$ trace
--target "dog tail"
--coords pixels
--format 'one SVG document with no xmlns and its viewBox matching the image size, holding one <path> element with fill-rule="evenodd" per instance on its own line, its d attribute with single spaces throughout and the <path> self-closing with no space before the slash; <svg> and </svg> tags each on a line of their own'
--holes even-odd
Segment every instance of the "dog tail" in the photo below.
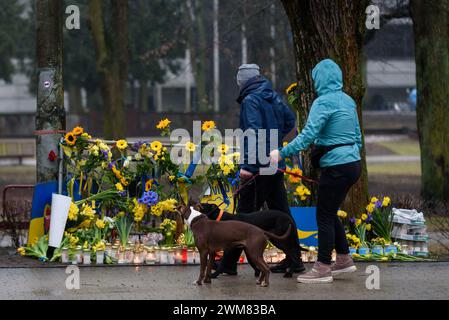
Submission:
<svg viewBox="0 0 449 320">
<path fill-rule="evenodd" d="M 265 235 L 269 238 L 274 240 L 281 241 L 286 240 L 290 235 L 291 229 L 291 225 L 290 223 L 286 231 L 283 235 L 279 236 L 267 231 L 264 231 Z"/>
</svg>

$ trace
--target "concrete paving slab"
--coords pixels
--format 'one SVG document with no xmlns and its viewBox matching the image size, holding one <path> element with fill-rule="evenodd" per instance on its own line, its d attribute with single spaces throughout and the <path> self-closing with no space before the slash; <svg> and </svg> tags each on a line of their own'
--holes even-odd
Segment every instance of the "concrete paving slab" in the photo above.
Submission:
<svg viewBox="0 0 449 320">
<path fill-rule="evenodd" d="M 198 287 L 191 283 L 197 278 L 199 270 L 198 266 L 180 266 L 166 267 L 156 266 L 97 268 L 80 268 L 80 290 L 67 290 L 65 283 L 68 276 L 65 272 L 65 268 L 0 268 L 0 299 L 76 299 L 162 299 L 203 300 L 216 299 L 220 300 L 247 299 L 289 300 L 320 299 L 332 300 L 345 299 L 363 300 L 372 299 L 449 299 L 449 262 L 439 263 L 392 263 L 376 264 L 380 270 L 380 290 L 367 290 L 365 283 L 368 276 L 365 272 L 370 263 L 357 263 L 359 269 L 356 273 L 336 279 L 332 284 L 320 285 L 307 285 L 297 283 L 295 278 L 285 280 L 280 274 L 272 274 L 270 287 L 264 288 L 256 286 L 252 269 L 245 265 L 239 267 L 239 275 L 235 277 L 222 276 L 211 284 Z"/>
</svg>

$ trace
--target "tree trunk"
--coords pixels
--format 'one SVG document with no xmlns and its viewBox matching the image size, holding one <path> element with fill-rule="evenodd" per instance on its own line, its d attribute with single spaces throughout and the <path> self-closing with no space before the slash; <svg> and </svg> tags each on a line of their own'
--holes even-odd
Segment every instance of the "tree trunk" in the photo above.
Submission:
<svg viewBox="0 0 449 320">
<path fill-rule="evenodd" d="M 106 139 L 113 139 L 124 138 L 126 133 L 125 108 L 125 96 L 126 84 L 128 76 L 128 0 L 111 0 L 110 5 L 112 9 L 112 18 L 109 25 L 105 25 L 106 20 L 103 16 L 102 0 L 91 0 L 89 7 L 89 18 L 96 49 L 96 65 L 97 71 L 100 76 L 101 88 L 104 107 L 104 135 Z"/>
<path fill-rule="evenodd" d="M 204 28 L 204 8 L 201 7 L 205 4 L 200 2 L 198 6 L 197 2 L 200 0 L 186 0 L 186 14 L 189 27 L 187 33 L 187 43 L 190 53 L 192 70 L 195 80 L 196 89 L 197 95 L 198 111 L 205 112 L 209 110 L 209 105 L 206 84 L 207 56 L 207 45 L 206 36 Z"/>
<path fill-rule="evenodd" d="M 360 124 L 363 134 L 362 107 L 362 102 L 365 90 L 361 73 L 362 52 L 365 29 L 365 10 L 370 1 L 366 0 L 357 1 L 349 0 L 323 0 L 319 1 L 309 0 L 281 0 L 290 22 L 293 33 L 297 76 L 300 84 L 301 96 L 298 113 L 299 119 L 299 128 L 304 128 L 313 99 L 314 88 L 311 71 L 318 62 L 326 58 L 331 58 L 339 64 L 343 71 L 345 84 L 344 89 L 357 103 Z M 368 199 L 368 192 L 365 147 L 361 152 L 363 169 L 361 178 L 351 190 L 345 202 L 344 208 L 352 215 L 360 214 L 364 209 Z M 305 158 L 305 169 L 307 174 L 316 177 L 317 173 L 312 168 L 310 162 L 310 153 L 307 151 Z"/>
<path fill-rule="evenodd" d="M 412 0 L 410 4 L 415 33 L 417 89 L 418 93 L 417 112 L 417 120 L 421 152 L 422 178 L 422 196 L 426 199 L 445 200 L 449 199 L 449 150 L 448 146 L 449 128 L 449 91 L 447 82 L 449 78 L 449 0 L 432 1 Z"/>
<path fill-rule="evenodd" d="M 62 76 L 63 38 L 62 19 L 63 15 L 61 1 L 59 0 L 36 0 L 36 46 L 38 74 L 36 125 L 36 131 L 52 131 L 65 130 L 64 90 Z M 37 163 L 37 183 L 57 180 L 58 174 L 58 166 L 57 162 L 53 162 L 48 159 L 48 155 L 52 150 L 58 155 L 58 147 L 61 134 L 43 134 L 37 136 L 36 149 L 37 153 L 36 157 Z"/>
</svg>

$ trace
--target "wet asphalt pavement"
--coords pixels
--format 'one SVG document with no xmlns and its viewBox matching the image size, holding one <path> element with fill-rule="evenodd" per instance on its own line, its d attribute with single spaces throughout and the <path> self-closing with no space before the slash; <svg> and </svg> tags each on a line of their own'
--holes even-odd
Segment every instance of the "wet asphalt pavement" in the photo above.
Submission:
<svg viewBox="0 0 449 320">
<path fill-rule="evenodd" d="M 211 284 L 198 287 L 192 284 L 198 274 L 199 266 L 148 267 L 150 266 L 133 267 L 80 267 L 80 290 L 66 290 L 66 281 L 67 275 L 64 268 L 0 268 L 0 299 L 169 299 L 196 300 L 217 299 L 221 300 L 244 299 L 280 299 L 284 300 L 289 299 L 363 299 L 449 299 L 449 262 L 437 263 L 388 263 L 378 264 L 380 272 L 380 290 L 367 290 L 366 285 L 367 276 L 366 268 L 372 264 L 359 263 L 357 272 L 349 276 L 336 278 L 332 284 L 318 285 L 308 285 L 296 283 L 296 278 L 284 279 L 280 274 L 272 274 L 269 288 L 258 287 L 251 268 L 245 265 L 239 267 L 239 275 L 235 277 L 222 276 Z"/>
</svg>

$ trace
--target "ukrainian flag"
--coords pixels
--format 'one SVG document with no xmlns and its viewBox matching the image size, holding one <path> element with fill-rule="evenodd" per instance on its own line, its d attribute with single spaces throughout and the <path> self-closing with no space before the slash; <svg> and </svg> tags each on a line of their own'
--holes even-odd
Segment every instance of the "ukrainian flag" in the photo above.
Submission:
<svg viewBox="0 0 449 320">
<path fill-rule="evenodd" d="M 299 241 L 302 244 L 308 246 L 318 246 L 318 229 L 316 221 L 316 207 L 291 207 L 290 210 L 296 224 Z"/>
<path fill-rule="evenodd" d="M 48 229 L 51 210 L 51 202 L 53 193 L 57 193 L 58 185 L 57 181 L 53 181 L 35 185 L 32 203 L 31 215 L 28 238 L 28 245 L 30 245 L 33 239 L 42 237 L 46 233 L 45 226 Z"/>
</svg>

